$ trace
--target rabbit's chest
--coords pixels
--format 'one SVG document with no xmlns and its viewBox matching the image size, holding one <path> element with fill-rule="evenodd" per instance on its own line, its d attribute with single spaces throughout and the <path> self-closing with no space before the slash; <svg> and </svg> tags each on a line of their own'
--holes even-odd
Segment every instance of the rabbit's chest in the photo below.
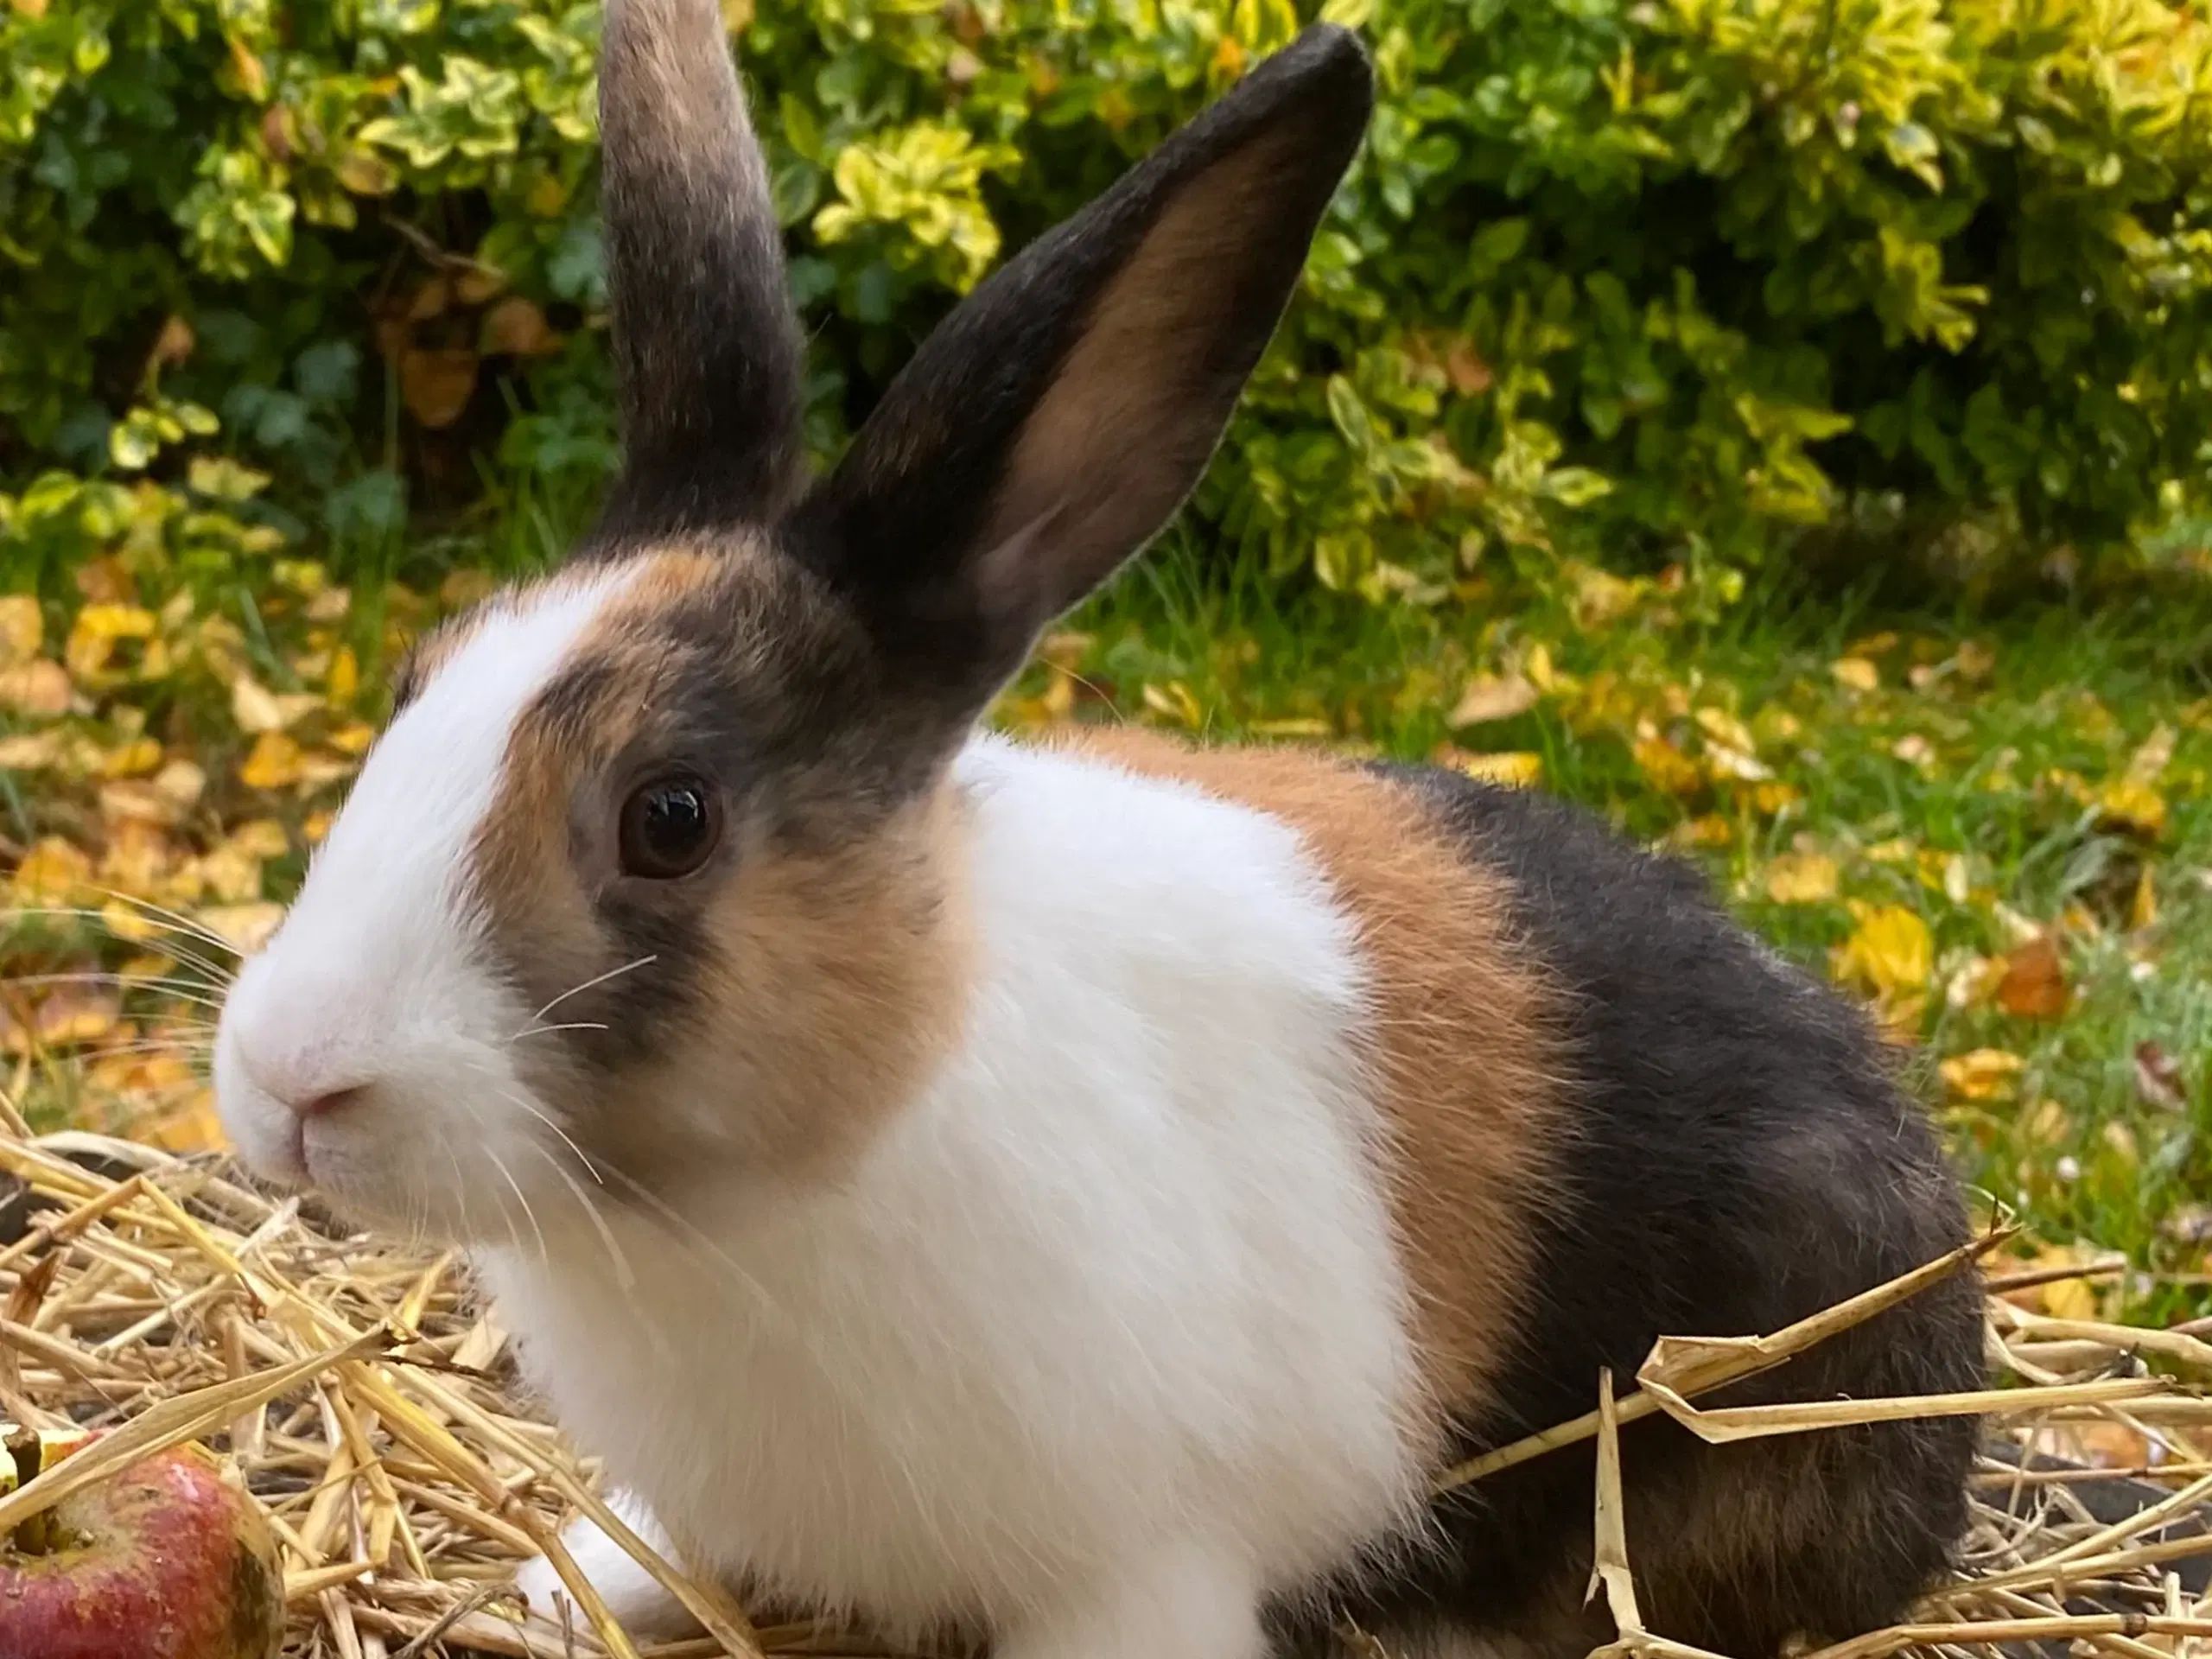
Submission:
<svg viewBox="0 0 2212 1659">
<path fill-rule="evenodd" d="M 578 1442 L 604 1458 L 612 1479 L 641 1496 L 671 1534 L 728 1576 L 904 1628 L 983 1618 L 1027 1603 L 1104 1560 L 1187 1475 L 1193 1414 L 1171 1414 L 1136 1381 L 1144 1362 L 1032 1303 L 1033 1319 L 951 1295 L 929 1263 L 881 1262 L 837 1287 L 760 1279 L 742 1292 L 696 1285 L 681 1300 L 654 1295 L 585 1318 L 518 1307 L 531 1373 Z"/>
</svg>

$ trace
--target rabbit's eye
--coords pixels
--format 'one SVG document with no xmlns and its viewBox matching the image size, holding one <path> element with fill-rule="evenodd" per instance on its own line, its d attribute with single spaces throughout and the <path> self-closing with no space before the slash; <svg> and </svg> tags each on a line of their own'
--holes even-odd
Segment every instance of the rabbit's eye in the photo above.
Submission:
<svg viewBox="0 0 2212 1659">
<path fill-rule="evenodd" d="M 624 804 L 620 823 L 620 857 L 625 874 L 655 880 L 669 880 L 688 874 L 700 867 L 715 849 L 721 827 L 717 796 L 707 785 L 694 777 L 680 775 L 653 779 L 633 791 Z"/>
</svg>

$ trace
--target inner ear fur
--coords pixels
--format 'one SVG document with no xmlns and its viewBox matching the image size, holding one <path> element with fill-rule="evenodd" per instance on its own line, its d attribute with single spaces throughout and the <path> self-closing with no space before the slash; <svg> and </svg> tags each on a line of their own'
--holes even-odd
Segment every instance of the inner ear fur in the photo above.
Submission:
<svg viewBox="0 0 2212 1659">
<path fill-rule="evenodd" d="M 1319 25 L 1263 64 L 1077 215 L 1038 240 L 987 281 L 926 340 L 890 388 L 836 472 L 802 503 L 790 524 L 791 545 L 854 604 L 906 682 L 933 689 L 949 710 L 970 718 L 1020 665 L 1041 627 L 1101 583 L 1169 519 L 1203 474 L 1243 387 L 1281 321 L 1322 214 L 1357 148 L 1372 102 L 1372 78 L 1363 50 L 1348 32 Z"/>
</svg>

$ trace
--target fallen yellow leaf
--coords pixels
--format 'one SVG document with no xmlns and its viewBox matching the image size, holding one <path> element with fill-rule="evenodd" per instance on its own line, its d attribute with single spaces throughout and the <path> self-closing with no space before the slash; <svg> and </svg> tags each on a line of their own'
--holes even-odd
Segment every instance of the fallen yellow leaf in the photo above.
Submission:
<svg viewBox="0 0 2212 1659">
<path fill-rule="evenodd" d="M 1673 795 L 1693 795 L 1704 787 L 1705 777 L 1696 763 L 1665 738 L 1656 735 L 1637 740 L 1631 749 L 1634 760 L 1654 786 Z"/>
<path fill-rule="evenodd" d="M 232 681 L 231 688 L 231 709 L 232 721 L 239 730 L 250 735 L 280 730 L 285 724 L 275 696 L 249 674 L 241 671 Z"/>
<path fill-rule="evenodd" d="M 58 988 L 41 1001 L 35 1014 L 34 1031 L 38 1042 L 49 1048 L 74 1047 L 94 1042 L 115 1028 L 121 1014 L 120 992 L 110 986 L 67 985 Z"/>
<path fill-rule="evenodd" d="M 68 905 L 91 882 L 92 863 L 85 853 L 60 836 L 48 836 L 35 844 L 19 863 L 10 883 L 18 903 L 31 907 Z"/>
<path fill-rule="evenodd" d="M 1875 663 L 1865 658 L 1847 656 L 1831 663 L 1830 671 L 1835 681 L 1849 689 L 1862 692 L 1872 692 L 1879 686 L 1879 673 Z"/>
<path fill-rule="evenodd" d="M 0 770 L 39 770 L 58 765 L 62 758 L 62 748 L 60 734 L 50 729 L 0 739 Z"/>
<path fill-rule="evenodd" d="M 1495 722 L 1514 718 L 1535 707 L 1541 695 L 1532 683 L 1517 674 L 1503 677 L 1479 677 L 1470 681 L 1447 718 L 1447 723 L 1456 728 Z"/>
<path fill-rule="evenodd" d="M 100 770 L 104 776 L 111 779 L 130 778 L 153 772 L 161 766 L 163 757 L 162 746 L 156 739 L 140 737 L 118 746 L 103 757 Z"/>
<path fill-rule="evenodd" d="M 0 665 L 13 665 L 36 658 L 43 640 L 43 621 L 39 602 L 34 594 L 16 594 L 0 597 Z"/>
<path fill-rule="evenodd" d="M 106 667 L 117 641 L 128 639 L 151 639 L 156 629 L 155 613 L 140 607 L 118 603 L 94 603 L 85 606 L 77 615 L 65 648 L 64 658 L 72 674 L 80 678 L 96 675 Z"/>
<path fill-rule="evenodd" d="M 1506 752 L 1486 753 L 1459 752 L 1450 757 L 1452 767 L 1474 779 L 1509 787 L 1530 788 L 1541 784 L 1543 775 L 1543 762 L 1541 754 L 1527 752 Z"/>
<path fill-rule="evenodd" d="M 2147 784 L 2155 782 L 2163 773 L 2171 760 L 2177 743 L 2177 734 L 2170 726 L 2161 722 L 2132 755 L 2125 774 L 2132 781 Z"/>
<path fill-rule="evenodd" d="M 1947 1004 L 1956 1010 L 1981 1005 L 1993 998 L 2005 973 L 2005 959 L 2002 957 L 1991 957 L 1972 954 L 1952 973 L 1946 991 Z"/>
<path fill-rule="evenodd" d="M 2164 832 L 2167 817 L 2167 802 L 2154 785 L 2130 775 L 2107 784 L 2098 794 L 2097 804 L 2101 819 L 2108 826 L 2132 831 L 2154 840 Z"/>
<path fill-rule="evenodd" d="M 188 811 L 197 804 L 205 788 L 206 774 L 200 766 L 188 760 L 173 760 L 162 767 L 152 781 L 152 787 L 181 814 Z"/>
<path fill-rule="evenodd" d="M 128 819 L 111 823 L 99 868 L 104 887 L 143 896 L 159 889 L 176 861 L 175 850 L 158 824 Z"/>
<path fill-rule="evenodd" d="M 228 838 L 228 843 L 247 856 L 264 860 L 282 856 L 289 848 L 289 840 L 282 824 L 276 819 L 265 817 L 250 821 L 238 827 Z"/>
<path fill-rule="evenodd" d="M 52 718 L 68 713 L 73 701 L 73 688 L 68 675 L 59 664 L 40 658 L 0 670 L 0 705 L 19 714 L 39 718 Z"/>
<path fill-rule="evenodd" d="M 1683 849 L 1726 847 L 1734 839 L 1734 829 L 1728 818 L 1718 813 L 1708 813 L 1685 820 L 1674 827 L 1664 839 L 1669 846 Z"/>
<path fill-rule="evenodd" d="M 298 743 L 280 730 L 262 731 L 246 759 L 238 766 L 238 779 L 250 787 L 264 790 L 279 789 L 298 781 L 302 774 L 302 757 Z"/>
<path fill-rule="evenodd" d="M 1943 1061 L 1938 1068 L 1950 1094 L 1960 1099 L 1980 1102 L 2011 1099 L 2024 1063 L 2021 1057 L 2005 1050 L 1984 1047 Z"/>
<path fill-rule="evenodd" d="M 196 861 L 198 872 L 209 892 L 219 900 L 230 905 L 257 899 L 262 896 L 262 861 L 233 841 L 218 846 Z"/>
<path fill-rule="evenodd" d="M 197 919 L 217 933 L 242 954 L 250 954 L 260 949 L 281 924 L 284 912 L 282 906 L 269 902 L 207 906 L 197 912 Z"/>
<path fill-rule="evenodd" d="M 1924 772 L 1933 769 L 1936 760 L 1935 748 L 1927 738 L 1918 734 L 1907 734 L 1894 743 L 1891 751 L 1894 758 Z"/>
<path fill-rule="evenodd" d="M 167 931 L 168 925 L 137 906 L 119 899 L 111 899 L 102 907 L 99 913 L 103 925 L 117 938 L 126 942 L 144 944 L 154 941 Z"/>
<path fill-rule="evenodd" d="M 143 1129 L 143 1138 L 172 1153 L 183 1154 L 225 1149 L 228 1145 L 211 1090 L 201 1088 L 182 1107 L 163 1114 Z"/>
<path fill-rule="evenodd" d="M 1773 817 L 1803 800 L 1802 792 L 1796 785 L 1778 779 L 1758 783 L 1751 791 L 1751 801 L 1758 813 Z"/>
<path fill-rule="evenodd" d="M 1823 854 L 1784 854 L 1773 860 L 1768 867 L 1765 887 L 1769 898 L 1777 903 L 1801 904 L 1820 902 L 1834 899 L 1839 891 L 1840 874 L 1835 860 Z"/>
<path fill-rule="evenodd" d="M 1863 906 L 1853 903 L 1859 923 L 1851 937 L 1832 954 L 1832 966 L 1838 980 L 1862 985 L 1879 997 L 1890 1000 L 1925 988 L 1933 969 L 1933 939 L 1927 925 L 1916 912 L 1901 906 Z"/>
<path fill-rule="evenodd" d="M 1743 721 L 1722 709 L 1708 706 L 1697 709 L 1694 718 L 1707 739 L 1747 755 L 1755 753 L 1758 745 L 1751 731 Z"/>
<path fill-rule="evenodd" d="M 1192 730 L 1198 730 L 1204 723 L 1203 712 L 1193 695 L 1183 682 L 1177 680 L 1164 685 L 1148 682 L 1143 686 L 1142 699 L 1145 707 L 1156 714 Z"/>
</svg>

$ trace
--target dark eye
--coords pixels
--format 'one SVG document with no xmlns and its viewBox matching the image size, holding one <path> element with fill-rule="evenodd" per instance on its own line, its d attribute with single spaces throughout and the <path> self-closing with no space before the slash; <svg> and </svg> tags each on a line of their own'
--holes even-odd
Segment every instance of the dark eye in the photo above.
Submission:
<svg viewBox="0 0 2212 1659">
<path fill-rule="evenodd" d="M 655 880 L 671 880 L 689 874 L 702 866 L 715 847 L 721 830 L 721 817 L 716 795 L 698 778 L 680 775 L 656 779 L 634 790 L 623 806 L 620 825 L 620 858 L 625 874 Z"/>
</svg>

